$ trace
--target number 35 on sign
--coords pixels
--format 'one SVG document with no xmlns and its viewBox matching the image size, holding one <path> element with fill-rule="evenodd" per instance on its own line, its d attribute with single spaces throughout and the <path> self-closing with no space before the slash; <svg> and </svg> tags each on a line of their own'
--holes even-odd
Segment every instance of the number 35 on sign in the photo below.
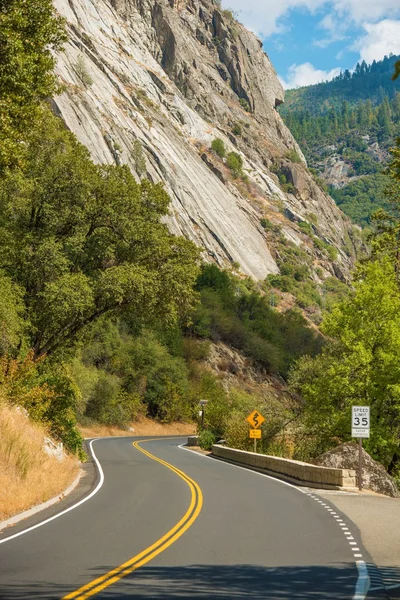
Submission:
<svg viewBox="0 0 400 600">
<path fill-rule="evenodd" d="M 370 438 L 370 406 L 352 406 L 352 437 L 357 438 Z"/>
</svg>

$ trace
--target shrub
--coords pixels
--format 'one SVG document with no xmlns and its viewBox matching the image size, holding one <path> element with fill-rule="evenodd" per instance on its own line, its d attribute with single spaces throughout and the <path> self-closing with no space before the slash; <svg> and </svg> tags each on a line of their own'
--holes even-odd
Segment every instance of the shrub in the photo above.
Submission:
<svg viewBox="0 0 400 600">
<path fill-rule="evenodd" d="M 247 112 L 251 112 L 251 108 L 249 102 L 244 98 L 240 98 L 239 102 L 242 108 Z"/>
<path fill-rule="evenodd" d="M 302 231 L 308 235 L 310 236 L 313 235 L 313 231 L 312 227 L 309 223 L 305 221 L 301 221 L 298 225 L 301 230 Z"/>
<path fill-rule="evenodd" d="M 212 141 L 211 147 L 214 152 L 221 158 L 225 157 L 226 153 L 226 150 L 225 145 L 222 139 L 218 138 L 217 138 Z"/>
<path fill-rule="evenodd" d="M 336 248 L 330 244 L 316 237 L 315 236 L 313 240 L 315 247 L 316 247 L 320 250 L 325 252 L 328 256 L 331 261 L 335 261 L 337 258 L 338 252 L 337 248 Z"/>
<path fill-rule="evenodd" d="M 233 127 L 232 128 L 232 133 L 236 136 L 241 136 L 242 132 L 242 129 L 240 125 L 241 124 L 235 123 Z"/>
<path fill-rule="evenodd" d="M 235 152 L 232 152 L 228 154 L 227 159 L 227 165 L 230 169 L 235 177 L 239 177 L 242 173 L 243 162 L 242 158 L 239 154 Z"/>
<path fill-rule="evenodd" d="M 217 437 L 212 431 L 206 430 L 204 430 L 200 432 L 199 437 L 199 446 L 204 450 L 211 450 L 212 446 L 217 441 Z"/>
<path fill-rule="evenodd" d="M 76 64 L 75 65 L 75 69 L 78 76 L 85 88 L 87 88 L 91 86 L 94 82 L 87 69 L 85 61 L 82 55 L 80 55 L 77 60 Z"/>
<path fill-rule="evenodd" d="M 296 150 L 295 149 L 291 149 L 291 150 L 287 152 L 285 156 L 292 162 L 295 163 L 300 163 L 302 162 L 300 157 Z"/>
<path fill-rule="evenodd" d="M 132 150 L 131 155 L 133 159 L 136 172 L 140 177 L 146 173 L 146 161 L 144 153 L 142 144 L 140 140 L 136 139 L 134 142 Z"/>
</svg>

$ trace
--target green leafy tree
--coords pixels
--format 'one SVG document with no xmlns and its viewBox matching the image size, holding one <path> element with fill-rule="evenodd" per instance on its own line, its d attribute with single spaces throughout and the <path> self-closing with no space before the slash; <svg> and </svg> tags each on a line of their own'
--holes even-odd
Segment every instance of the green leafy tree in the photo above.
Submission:
<svg viewBox="0 0 400 600">
<path fill-rule="evenodd" d="M 14 351 L 19 346 L 25 326 L 23 318 L 24 314 L 23 294 L 21 289 L 13 283 L 9 277 L 0 272 L 0 356 Z"/>
<path fill-rule="evenodd" d="M 49 111 L 43 109 L 41 121 L 32 134 L 24 167 L 4 175 L 0 188 L 0 257 L 5 273 L 24 290 L 24 298 L 30 323 L 30 338 L 36 357 L 51 353 L 74 340 L 83 329 L 102 315 L 128 310 L 137 319 L 173 321 L 191 305 L 194 297 L 193 287 L 197 274 L 198 249 L 191 242 L 171 235 L 161 220 L 168 212 L 169 198 L 161 185 L 143 181 L 139 185 L 126 166 L 99 166 L 92 163 L 89 154 Z"/>
<path fill-rule="evenodd" d="M 53 51 L 60 49 L 66 38 L 63 28 L 63 21 L 55 15 L 52 0 L 0 0 L 0 169 L 14 165 L 21 158 L 24 148 L 23 142 L 27 139 L 42 100 L 54 94 L 57 88 L 57 81 L 53 71 L 55 63 Z"/>
<path fill-rule="evenodd" d="M 292 389 L 301 395 L 305 403 L 303 416 L 305 429 L 313 444 L 313 453 L 321 452 L 343 440 L 350 440 L 351 405 L 371 405 L 372 436 L 365 444 L 366 448 L 394 474 L 398 473 L 400 461 L 399 450 L 400 428 L 400 364 L 398 359 L 400 351 L 400 296 L 393 265 L 387 257 L 381 261 L 370 262 L 359 268 L 354 296 L 337 305 L 323 322 L 322 329 L 330 340 L 320 355 L 313 359 L 307 357 L 300 359 L 296 369 L 291 375 Z"/>
</svg>

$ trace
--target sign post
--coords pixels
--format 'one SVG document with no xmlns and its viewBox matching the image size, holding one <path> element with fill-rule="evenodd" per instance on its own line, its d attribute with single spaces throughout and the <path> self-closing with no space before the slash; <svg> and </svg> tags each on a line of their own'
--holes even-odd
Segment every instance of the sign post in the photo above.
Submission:
<svg viewBox="0 0 400 600">
<path fill-rule="evenodd" d="M 204 400 L 204 399 L 199 401 L 200 407 L 201 405 L 201 409 L 199 412 L 199 416 L 201 416 L 201 430 L 205 429 L 204 428 L 204 419 L 205 407 L 208 402 L 208 400 Z"/>
<path fill-rule="evenodd" d="M 254 410 L 246 419 L 249 423 L 252 429 L 250 429 L 249 434 L 250 439 L 254 439 L 254 453 L 258 452 L 257 451 L 257 439 L 261 439 L 261 431 L 259 428 L 265 420 L 265 419 L 258 411 Z"/>
<path fill-rule="evenodd" d="M 362 439 L 370 437 L 370 406 L 352 406 L 352 437 L 359 439 L 359 450 L 358 473 L 358 487 L 361 492 L 363 484 L 362 477 Z"/>
</svg>

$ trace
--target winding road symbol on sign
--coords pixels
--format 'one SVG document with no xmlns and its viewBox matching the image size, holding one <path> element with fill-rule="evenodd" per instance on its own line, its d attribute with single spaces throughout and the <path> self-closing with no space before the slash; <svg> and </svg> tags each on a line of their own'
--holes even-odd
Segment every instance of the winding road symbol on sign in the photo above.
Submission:
<svg viewBox="0 0 400 600">
<path fill-rule="evenodd" d="M 265 419 L 257 410 L 254 410 L 246 419 L 254 429 L 256 429 L 261 426 Z"/>
</svg>

